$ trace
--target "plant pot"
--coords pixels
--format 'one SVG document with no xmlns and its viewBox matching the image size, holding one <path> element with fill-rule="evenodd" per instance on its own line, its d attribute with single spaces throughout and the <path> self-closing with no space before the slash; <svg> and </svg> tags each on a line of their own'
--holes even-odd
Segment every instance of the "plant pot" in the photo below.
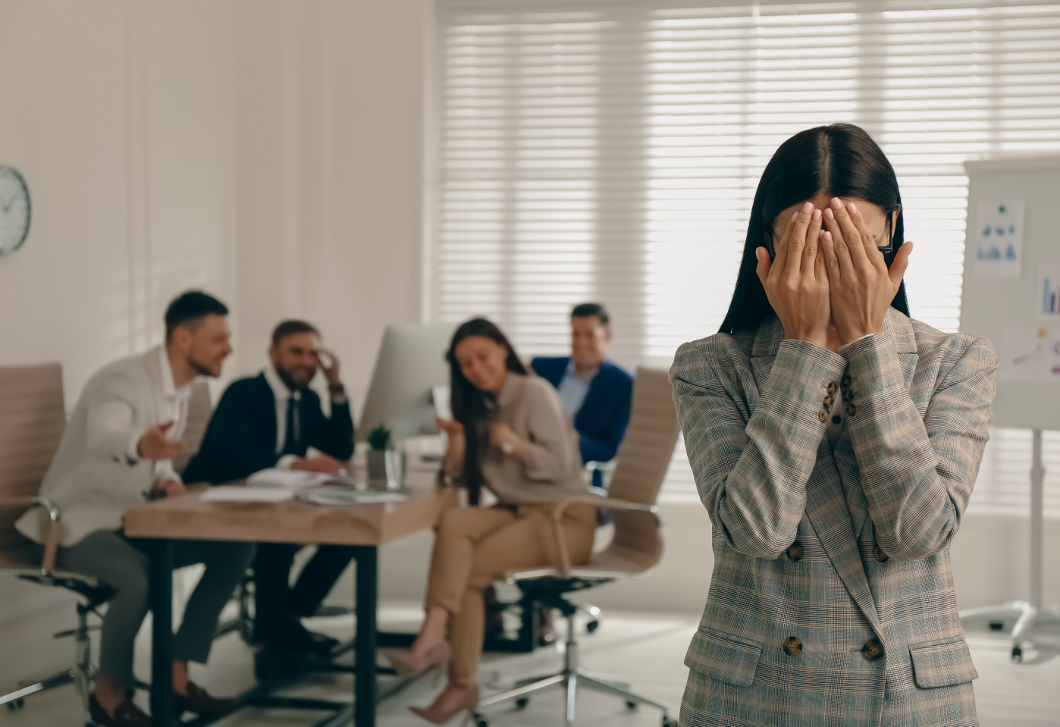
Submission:
<svg viewBox="0 0 1060 727">
<path fill-rule="evenodd" d="M 367 459 L 369 487 L 378 490 L 396 491 L 402 489 L 404 467 L 402 454 L 393 450 L 369 450 Z"/>
</svg>

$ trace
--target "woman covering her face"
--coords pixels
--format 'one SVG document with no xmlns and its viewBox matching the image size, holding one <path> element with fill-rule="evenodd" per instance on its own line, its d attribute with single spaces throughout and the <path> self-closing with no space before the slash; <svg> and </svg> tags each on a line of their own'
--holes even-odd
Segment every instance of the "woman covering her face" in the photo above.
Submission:
<svg viewBox="0 0 1060 727">
<path fill-rule="evenodd" d="M 714 568 L 706 611 L 685 659 L 690 671 L 680 716 L 683 727 L 718 724 L 809 726 L 834 725 L 978 725 L 971 681 L 977 677 L 957 613 L 948 549 L 966 509 L 987 440 L 998 360 L 987 340 L 966 333 L 946 334 L 910 318 L 902 279 L 913 247 L 904 237 L 899 187 L 891 164 L 873 139 L 857 126 L 839 124 L 803 131 L 782 144 L 766 167 L 755 196 L 736 290 L 720 333 L 680 347 L 670 374 L 690 462 L 713 526 Z"/>
</svg>

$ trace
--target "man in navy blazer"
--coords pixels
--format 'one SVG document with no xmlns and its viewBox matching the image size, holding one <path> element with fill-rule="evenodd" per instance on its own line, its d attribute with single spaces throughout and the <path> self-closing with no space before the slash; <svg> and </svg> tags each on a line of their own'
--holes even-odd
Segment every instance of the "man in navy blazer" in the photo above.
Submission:
<svg viewBox="0 0 1060 727">
<path fill-rule="evenodd" d="M 318 330 L 304 321 L 284 321 L 275 328 L 269 353 L 271 364 L 260 375 L 235 381 L 227 388 L 214 412 L 199 450 L 183 472 L 184 481 L 219 484 L 245 478 L 257 471 L 272 467 L 339 474 L 341 462 L 351 459 L 354 448 L 354 428 L 348 400 L 339 377 L 338 358 L 320 347 Z M 270 676 L 309 654 L 327 656 L 336 641 L 305 630 L 300 618 L 313 615 L 349 563 L 353 549 L 341 546 L 321 546 L 303 569 L 293 590 L 289 585 L 289 575 L 298 544 L 261 543 L 254 564 L 256 588 L 255 638 L 263 647 L 258 656 L 259 676 Z M 331 400 L 331 416 L 324 415 L 319 396 L 308 387 L 319 368 L 327 379 Z M 305 458 L 310 446 L 322 453 L 320 457 Z"/>
<path fill-rule="evenodd" d="M 608 313 L 602 304 L 586 303 L 575 307 L 572 312 L 572 357 L 537 357 L 532 362 L 533 371 L 558 389 L 565 410 L 572 419 L 579 436 L 579 446 L 583 462 L 605 462 L 613 459 L 624 436 L 630 417 L 633 378 L 628 372 L 606 360 L 611 338 Z M 603 483 L 597 471 L 594 475 L 594 484 L 599 486 Z"/>
</svg>

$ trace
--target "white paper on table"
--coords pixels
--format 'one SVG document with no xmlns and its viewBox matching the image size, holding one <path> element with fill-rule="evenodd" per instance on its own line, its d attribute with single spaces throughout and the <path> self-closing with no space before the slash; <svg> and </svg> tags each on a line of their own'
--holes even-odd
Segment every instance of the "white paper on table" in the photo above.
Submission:
<svg viewBox="0 0 1060 727">
<path fill-rule="evenodd" d="M 320 473 L 274 468 L 269 468 L 254 473 L 247 478 L 247 487 L 268 488 L 277 488 L 294 491 L 316 486 L 335 477 L 326 473 Z"/>
<path fill-rule="evenodd" d="M 1002 380 L 1017 381 L 1060 383 L 1060 330 L 1028 327 L 1009 328 L 1004 332 L 999 356 L 1000 360 L 1000 370 L 999 375 Z"/>
<path fill-rule="evenodd" d="M 970 230 L 970 238 L 973 242 L 976 253 L 975 273 L 977 277 L 1021 277 L 1023 232 L 1025 204 L 1021 199 L 1009 201 L 981 201 L 978 208 L 977 221 L 978 225 Z"/>
<path fill-rule="evenodd" d="M 292 490 L 274 487 L 256 487 L 233 485 L 211 487 L 202 494 L 201 501 L 208 502 L 257 502 L 274 503 L 292 499 L 294 495 Z"/>
<path fill-rule="evenodd" d="M 345 488 L 323 488 L 299 493 L 298 498 L 312 504 L 330 506 L 338 506 L 362 504 L 381 504 L 406 502 L 408 498 L 407 494 L 396 492 L 364 491 L 356 491 Z"/>
</svg>

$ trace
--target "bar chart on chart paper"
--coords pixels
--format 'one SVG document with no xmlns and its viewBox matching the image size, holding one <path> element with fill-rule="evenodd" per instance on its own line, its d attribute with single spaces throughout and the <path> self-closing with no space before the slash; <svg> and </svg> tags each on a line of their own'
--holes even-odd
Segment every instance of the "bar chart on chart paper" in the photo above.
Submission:
<svg viewBox="0 0 1060 727">
<path fill-rule="evenodd" d="M 1047 317 L 1060 317 L 1060 265 L 1038 265 L 1038 291 L 1037 295 L 1038 301 L 1036 307 L 1040 316 Z"/>
</svg>

